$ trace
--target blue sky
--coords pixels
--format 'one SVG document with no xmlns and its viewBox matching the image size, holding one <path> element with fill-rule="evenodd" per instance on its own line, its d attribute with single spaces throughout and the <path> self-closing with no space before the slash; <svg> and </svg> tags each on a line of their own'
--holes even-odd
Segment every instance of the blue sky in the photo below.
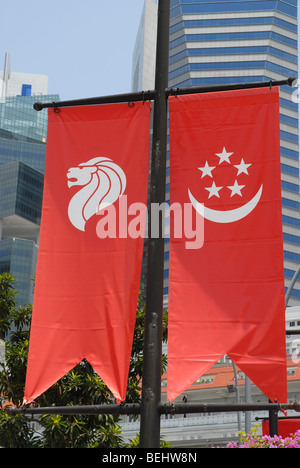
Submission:
<svg viewBox="0 0 300 468">
<path fill-rule="evenodd" d="M 131 76 L 132 54 L 143 6 L 145 0 L 0 0 L 0 70 L 3 69 L 5 52 L 11 52 L 11 71 L 44 74 L 49 78 L 49 93 L 59 94 L 61 100 L 73 99 L 131 92 Z"/>
<path fill-rule="evenodd" d="M 11 71 L 43 74 L 49 76 L 48 92 L 60 95 L 61 100 L 73 99 L 131 92 L 131 76 L 132 54 L 143 6 L 145 0 L 0 0 L 0 70 L 3 70 L 5 53 L 9 51 L 11 60 Z"/>
</svg>

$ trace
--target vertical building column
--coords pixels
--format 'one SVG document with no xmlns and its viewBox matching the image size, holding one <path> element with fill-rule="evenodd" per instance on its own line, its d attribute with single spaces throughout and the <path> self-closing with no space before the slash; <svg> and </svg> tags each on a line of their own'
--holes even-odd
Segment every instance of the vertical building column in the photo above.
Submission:
<svg viewBox="0 0 300 468">
<path fill-rule="evenodd" d="M 1 93 L 1 98 L 5 98 L 7 94 L 8 78 L 9 80 L 10 70 L 10 54 L 7 52 L 6 51 L 5 57 L 4 70 L 3 75 L 3 79 Z"/>
</svg>

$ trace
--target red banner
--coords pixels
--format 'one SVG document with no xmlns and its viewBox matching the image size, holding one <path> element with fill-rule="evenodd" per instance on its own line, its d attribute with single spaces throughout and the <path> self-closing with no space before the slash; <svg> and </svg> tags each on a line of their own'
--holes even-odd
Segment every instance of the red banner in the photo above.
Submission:
<svg viewBox="0 0 300 468">
<path fill-rule="evenodd" d="M 63 108 L 49 112 L 44 193 L 38 258 L 24 402 L 29 403 L 42 393 L 85 358 L 108 386 L 118 401 L 125 399 L 140 280 L 144 238 L 145 218 L 139 218 L 139 231 L 134 228 L 137 223 L 133 207 L 139 204 L 146 207 L 147 201 L 149 148 L 150 103 L 136 103 L 133 107 L 123 104 Z M 129 232 L 130 222 L 134 223 Z"/>
<path fill-rule="evenodd" d="M 223 356 L 227 354 L 262 391 L 270 399 L 286 403 L 287 393 L 284 289 L 280 164 L 279 99 L 278 88 L 230 91 L 170 98 L 170 182 L 171 204 L 192 204 L 194 211 L 204 219 L 204 244 L 198 248 L 188 247 L 184 236 L 177 238 L 170 231 L 168 362 L 168 400 L 173 400 Z"/>
</svg>

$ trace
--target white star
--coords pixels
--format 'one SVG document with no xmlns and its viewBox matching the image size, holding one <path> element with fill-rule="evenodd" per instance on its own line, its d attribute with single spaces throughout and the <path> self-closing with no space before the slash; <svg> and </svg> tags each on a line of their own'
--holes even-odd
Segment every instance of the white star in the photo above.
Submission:
<svg viewBox="0 0 300 468">
<path fill-rule="evenodd" d="M 202 178 L 207 175 L 211 177 L 213 177 L 211 173 L 214 168 L 215 170 L 215 167 L 209 166 L 207 160 L 204 167 L 199 167 L 198 169 L 202 171 L 202 175 L 201 178 Z"/>
<path fill-rule="evenodd" d="M 242 196 L 241 191 L 241 189 L 245 187 L 245 185 L 238 185 L 238 183 L 236 179 L 233 186 L 226 186 L 232 191 L 231 196 L 231 197 L 236 194 L 240 195 L 241 196 Z"/>
<path fill-rule="evenodd" d="M 209 195 L 208 199 L 209 198 L 212 196 L 218 196 L 216 197 L 220 198 L 220 196 L 218 192 L 224 187 L 216 187 L 215 183 L 213 180 L 212 186 L 209 188 L 204 188 L 209 191 Z"/>
<path fill-rule="evenodd" d="M 248 175 L 248 173 L 247 168 L 252 165 L 250 164 L 245 164 L 244 160 L 242 159 L 240 164 L 238 165 L 234 165 L 238 170 L 237 176 L 241 174 L 242 173 L 244 173 Z"/>
<path fill-rule="evenodd" d="M 228 162 L 229 164 L 230 162 L 229 157 L 233 154 L 232 152 L 230 153 L 227 152 L 224 146 L 222 153 L 216 153 L 216 154 L 220 159 L 219 164 L 220 164 L 224 161 Z"/>
</svg>

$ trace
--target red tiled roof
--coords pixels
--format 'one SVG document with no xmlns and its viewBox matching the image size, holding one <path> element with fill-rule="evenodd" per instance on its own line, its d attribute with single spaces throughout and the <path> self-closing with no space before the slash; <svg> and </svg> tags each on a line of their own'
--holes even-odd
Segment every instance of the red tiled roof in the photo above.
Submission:
<svg viewBox="0 0 300 468">
<path fill-rule="evenodd" d="M 223 364 L 214 366 L 207 371 L 202 377 L 202 383 L 195 383 L 188 389 L 202 389 L 215 388 L 226 387 L 229 385 L 235 384 L 235 379 L 233 367 L 232 365 L 221 365 Z M 287 371 L 290 369 L 294 371 L 292 375 L 287 376 L 288 381 L 295 381 L 300 380 L 300 364 L 295 363 L 292 361 L 287 361 Z M 162 392 L 166 392 L 166 388 L 167 374 L 162 375 Z M 243 386 L 246 380 L 238 378 L 239 385 Z M 237 366 L 236 370 L 238 374 L 242 372 Z M 208 382 L 210 376 L 213 377 L 211 381 L 212 382 Z"/>
</svg>

